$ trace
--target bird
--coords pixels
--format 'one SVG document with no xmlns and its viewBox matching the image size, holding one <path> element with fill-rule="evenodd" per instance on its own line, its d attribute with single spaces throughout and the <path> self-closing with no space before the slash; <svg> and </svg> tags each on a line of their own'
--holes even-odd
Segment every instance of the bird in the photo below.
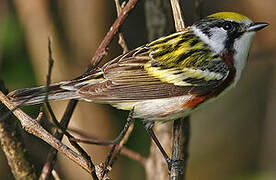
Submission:
<svg viewBox="0 0 276 180">
<path fill-rule="evenodd" d="M 16 90 L 7 95 L 15 105 L 27 105 L 43 103 L 47 94 L 49 100 L 79 99 L 97 103 L 106 103 L 123 110 L 133 110 L 133 118 L 143 119 L 148 124 L 153 124 L 150 122 L 166 122 L 187 116 L 207 102 L 216 99 L 229 90 L 236 86 L 246 65 L 250 48 L 256 32 L 269 25 L 264 22 L 254 22 L 247 17 L 235 12 L 219 12 L 210 15 L 196 22 L 192 25 L 187 27 L 183 30 L 158 39 L 141 46 L 117 57 L 100 67 L 95 67 L 81 76 L 72 80 L 53 83 L 47 88 L 43 86 L 32 88 L 27 88 Z M 151 130 L 153 126 L 148 126 L 147 129 Z M 165 154 L 167 162 L 169 161 Z"/>
</svg>

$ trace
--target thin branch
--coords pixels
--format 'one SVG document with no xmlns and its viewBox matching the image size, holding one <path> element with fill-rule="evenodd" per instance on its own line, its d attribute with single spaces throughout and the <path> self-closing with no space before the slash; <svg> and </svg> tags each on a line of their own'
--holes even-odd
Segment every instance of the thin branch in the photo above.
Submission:
<svg viewBox="0 0 276 180">
<path fill-rule="evenodd" d="M 58 151 L 54 148 L 52 147 L 49 151 L 46 161 L 42 169 L 40 177 L 41 180 L 48 179 L 54 167 L 56 160 Z M 78 101 L 76 100 L 70 100 L 70 101 L 68 104 L 64 114 L 60 122 L 60 125 L 66 130 L 68 125 L 74 110 L 76 106 Z M 63 133 L 59 133 L 59 132 L 57 129 L 53 135 L 54 136 L 58 139 L 61 140 L 63 136 Z"/>
<path fill-rule="evenodd" d="M 142 164 L 143 165 L 145 165 L 146 161 L 146 158 L 137 152 L 129 149 L 125 147 L 123 147 L 121 151 L 121 154 L 129 158 L 130 159 L 134 160 Z"/>
<path fill-rule="evenodd" d="M 13 114 L 18 118 L 21 123 L 22 127 L 29 133 L 34 135 L 38 137 L 56 149 L 61 152 L 67 157 L 76 163 L 89 173 L 91 173 L 91 170 L 85 159 L 77 153 L 72 150 L 67 146 L 62 143 L 52 135 L 48 132 L 34 119 L 29 116 L 20 109 L 18 108 L 16 109 L 6 96 L 1 92 L 0 93 L 0 100 L 8 109 L 13 110 Z"/>
<path fill-rule="evenodd" d="M 174 121 L 173 130 L 172 157 L 172 162 L 174 162 L 172 165 L 170 177 L 171 180 L 184 180 L 185 178 L 186 171 L 186 167 L 188 156 L 188 147 L 190 135 L 190 124 L 189 117 L 185 117 L 187 118 L 179 119 Z"/>
<path fill-rule="evenodd" d="M 123 9 L 118 17 L 113 24 L 103 40 L 96 51 L 93 58 L 91 60 L 91 66 L 88 68 L 90 69 L 97 66 L 100 62 L 104 55 L 105 56 L 107 53 L 106 47 L 107 48 L 114 36 L 117 32 L 119 28 L 126 18 L 128 14 L 135 6 L 135 4 L 139 1 L 137 0 L 130 0 Z"/>
<path fill-rule="evenodd" d="M 48 38 L 48 53 L 49 53 L 48 57 L 49 55 L 48 60 L 48 73 L 46 77 L 46 89 L 45 102 L 48 102 L 49 87 L 51 82 L 51 78 L 52 70 L 54 62 L 54 60 L 52 56 L 51 40 L 49 36 Z"/>
<path fill-rule="evenodd" d="M 93 179 L 98 179 L 95 170 L 95 166 L 91 160 L 90 156 L 86 153 L 86 152 L 79 144 L 74 141 L 69 140 L 73 138 L 74 138 L 71 134 L 66 131 L 59 123 L 56 118 L 50 105 L 49 106 L 49 102 L 45 102 L 46 104 L 46 106 L 50 114 L 55 125 L 68 137 L 69 141 L 74 148 L 79 152 L 86 162 L 91 172 Z"/>
<path fill-rule="evenodd" d="M 185 24 L 183 19 L 182 12 L 181 8 L 179 4 L 179 0 L 169 0 L 171 1 L 171 5 L 173 13 L 173 15 L 175 23 L 175 27 L 177 32 L 181 31 L 185 29 Z"/>
<path fill-rule="evenodd" d="M 111 149 L 112 147 L 112 142 L 110 141 L 105 141 L 101 140 L 97 137 L 93 135 L 89 134 L 78 129 L 71 128 L 67 129 L 73 133 L 75 133 L 83 138 L 89 139 L 91 140 L 77 139 L 79 138 L 71 139 L 71 140 L 83 143 L 97 145 L 102 145 L 107 147 Z M 140 154 L 136 152 L 125 147 L 122 147 L 121 152 L 121 154 L 133 160 L 137 161 L 142 164 L 145 164 L 146 160 L 147 159 Z M 129 132 L 126 133 L 129 134 Z"/>
<path fill-rule="evenodd" d="M 123 33 L 119 32 L 119 37 L 118 44 L 122 47 L 123 51 L 123 53 L 124 53 L 128 52 L 128 48 L 127 45 L 123 36 Z M 118 18 L 122 10 L 125 6 L 125 1 L 121 4 L 123 5 L 120 5 L 119 0 L 115 0 L 117 15 Z"/>
<path fill-rule="evenodd" d="M 173 130 L 173 134 L 172 155 L 172 165 L 171 169 L 170 180 L 183 180 L 185 179 L 186 171 L 186 167 L 188 156 L 188 146 L 190 134 L 190 119 L 191 118 L 187 117 L 186 118 L 178 119 L 174 121 Z M 185 29 L 185 26 L 184 21 L 182 16 L 182 12 L 179 4 L 179 0 L 171 0 L 171 4 L 174 18 L 176 31 L 181 31 Z"/>
<path fill-rule="evenodd" d="M 56 171 L 56 170 L 53 169 L 52 172 L 51 170 L 54 180 L 61 180 L 61 179 Z"/>
</svg>

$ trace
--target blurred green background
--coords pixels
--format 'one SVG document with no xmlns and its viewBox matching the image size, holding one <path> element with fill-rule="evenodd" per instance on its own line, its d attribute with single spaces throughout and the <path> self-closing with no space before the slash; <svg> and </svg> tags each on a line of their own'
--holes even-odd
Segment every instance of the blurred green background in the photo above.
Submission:
<svg viewBox="0 0 276 180">
<path fill-rule="evenodd" d="M 249 58 L 248 65 L 237 87 L 222 98 L 193 114 L 191 123 L 192 129 L 189 151 L 190 155 L 188 165 L 188 180 L 269 180 L 276 179 L 276 123 L 275 119 L 276 113 L 276 79 L 275 66 L 276 32 L 275 23 L 276 13 L 275 9 L 276 5 L 275 0 L 266 0 L 265 2 L 257 0 L 203 0 L 202 14 L 205 16 L 218 11 L 237 11 L 257 21 L 269 22 L 270 26 L 257 34 Z M 51 37 L 53 45 L 53 54 L 55 61 L 52 76 L 52 81 L 68 80 L 76 77 L 86 70 L 87 65 L 94 52 L 117 15 L 114 2 L 110 0 L 61 0 L 57 1 L 17 0 L 0 0 L 0 75 L 9 90 L 45 84 L 48 60 L 48 37 Z M 114 138 L 122 127 L 127 116 L 127 112 L 116 110 L 107 105 L 100 105 L 84 102 L 80 102 L 69 126 L 78 129 L 106 140 Z M 124 34 L 128 47 L 132 49 L 147 42 L 147 32 L 145 24 L 144 1 L 140 1 L 128 17 L 121 29 Z M 145 179 L 145 173 L 142 165 L 121 155 L 110 176 L 114 179 L 129 179 L 136 180 Z M 46 157 L 49 146 L 40 140 L 22 131 L 29 154 L 37 169 L 41 168 Z M 132 134 L 126 146 L 147 157 L 149 151 L 150 141 L 140 122 L 137 122 Z M 91 179 L 87 173 L 60 154 L 56 168 L 62 179 Z M 104 147 L 84 145 L 94 161 L 98 163 L 104 160 L 108 149 Z M 185 1 L 183 9 L 186 24 L 191 24 L 197 19 L 194 1 Z M 3 153 L 0 152 L 0 179 L 13 179 L 12 175 Z M 106 61 L 122 53 L 115 37 L 110 47 Z M 61 117 L 67 102 L 54 102 L 53 106 L 58 117 Z M 31 116 L 36 117 L 40 109 L 40 105 L 22 108 Z"/>
</svg>

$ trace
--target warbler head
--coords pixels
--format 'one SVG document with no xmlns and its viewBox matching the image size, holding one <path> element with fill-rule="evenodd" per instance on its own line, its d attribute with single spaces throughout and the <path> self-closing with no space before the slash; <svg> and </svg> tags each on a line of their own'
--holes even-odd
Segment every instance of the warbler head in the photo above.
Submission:
<svg viewBox="0 0 276 180">
<path fill-rule="evenodd" d="M 195 23 L 191 28 L 194 33 L 198 37 L 215 52 L 220 55 L 224 53 L 229 53 L 233 54 L 233 63 L 238 77 L 240 76 L 241 72 L 245 65 L 250 47 L 255 33 L 268 25 L 268 23 L 260 22 L 255 22 L 251 20 L 247 17 L 237 13 L 231 12 L 220 12 L 211 15 Z"/>
<path fill-rule="evenodd" d="M 192 26 L 192 28 L 196 35 L 200 37 L 204 42 L 212 48 L 215 52 L 220 53 L 224 51 L 236 51 L 241 48 L 243 49 L 251 45 L 252 40 L 256 32 L 257 31 L 267 26 L 267 23 L 254 22 L 247 17 L 237 13 L 231 12 L 221 12 L 210 15 L 199 21 Z"/>
</svg>

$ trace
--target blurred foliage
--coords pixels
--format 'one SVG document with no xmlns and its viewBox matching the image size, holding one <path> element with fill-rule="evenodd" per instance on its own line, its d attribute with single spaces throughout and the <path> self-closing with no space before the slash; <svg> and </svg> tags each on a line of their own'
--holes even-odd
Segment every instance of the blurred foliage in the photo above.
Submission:
<svg viewBox="0 0 276 180">
<path fill-rule="evenodd" d="M 24 34 L 23 29 L 20 24 L 20 23 L 14 14 L 11 13 L 1 18 L 0 31 L 1 55 L 2 63 L 0 67 L 0 77 L 4 80 L 8 88 L 14 89 L 26 86 L 31 86 L 35 84 L 35 80 L 33 70 L 29 60 L 29 57 L 24 38 Z M 21 76 L 17 76 L 17 74 L 20 75 Z"/>
</svg>

